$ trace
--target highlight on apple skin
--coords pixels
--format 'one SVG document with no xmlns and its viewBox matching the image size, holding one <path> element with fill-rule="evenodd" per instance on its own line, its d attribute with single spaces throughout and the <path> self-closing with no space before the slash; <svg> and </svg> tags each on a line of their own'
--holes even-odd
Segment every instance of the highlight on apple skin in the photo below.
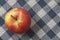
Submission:
<svg viewBox="0 0 60 40">
<path fill-rule="evenodd" d="M 17 8 L 19 7 L 15 8 L 14 8 L 9 11 L 5 14 L 5 19 L 4 17 L 6 27 L 11 31 L 17 33 L 21 34 L 26 32 L 26 30 L 27 32 L 30 27 L 31 21 L 31 17 L 29 13 L 26 9 L 22 8 Z"/>
</svg>

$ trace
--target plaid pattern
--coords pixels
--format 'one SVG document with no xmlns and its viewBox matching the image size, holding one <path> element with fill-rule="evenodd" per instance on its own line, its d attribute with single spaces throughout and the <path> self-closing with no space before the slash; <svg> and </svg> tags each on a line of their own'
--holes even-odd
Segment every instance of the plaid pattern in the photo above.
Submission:
<svg viewBox="0 0 60 40">
<path fill-rule="evenodd" d="M 60 0 L 0 0 L 0 40 L 60 40 Z M 15 33 L 13 33 L 6 28 L 4 22 L 4 20 L 3 20 L 6 12 L 15 7 L 22 7 L 29 11 L 30 13 L 32 22 L 29 30 L 25 33 L 20 35 Z"/>
</svg>

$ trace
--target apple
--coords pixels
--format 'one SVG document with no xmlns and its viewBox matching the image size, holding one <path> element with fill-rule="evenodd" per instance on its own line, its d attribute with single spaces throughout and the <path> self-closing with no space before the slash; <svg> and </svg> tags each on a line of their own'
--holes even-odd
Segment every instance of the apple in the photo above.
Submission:
<svg viewBox="0 0 60 40">
<path fill-rule="evenodd" d="M 28 11 L 23 8 L 20 8 L 16 7 L 18 8 L 14 8 L 9 11 L 5 14 L 5 19 L 4 17 L 6 27 L 11 31 L 17 33 L 21 34 L 26 32 L 30 27 L 31 21 L 31 17 Z"/>
</svg>

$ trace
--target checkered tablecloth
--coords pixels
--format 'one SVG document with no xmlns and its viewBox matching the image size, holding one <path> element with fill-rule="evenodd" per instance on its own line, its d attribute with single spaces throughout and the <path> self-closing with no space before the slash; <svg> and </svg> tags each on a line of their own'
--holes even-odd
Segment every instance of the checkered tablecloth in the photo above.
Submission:
<svg viewBox="0 0 60 40">
<path fill-rule="evenodd" d="M 60 40 L 60 0 L 0 0 L 0 40 Z M 30 13 L 32 22 L 31 23 L 30 29 L 25 33 L 23 34 L 19 34 L 13 33 L 7 29 L 4 23 L 4 17 L 7 11 L 8 11 L 13 8 L 15 8 L 16 7 L 23 7 L 24 8 Z"/>
</svg>

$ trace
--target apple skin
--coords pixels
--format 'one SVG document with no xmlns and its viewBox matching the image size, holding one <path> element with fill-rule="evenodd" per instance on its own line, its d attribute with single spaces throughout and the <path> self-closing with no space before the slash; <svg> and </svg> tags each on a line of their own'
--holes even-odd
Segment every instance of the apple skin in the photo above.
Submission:
<svg viewBox="0 0 60 40">
<path fill-rule="evenodd" d="M 28 11 L 23 8 L 17 8 L 19 7 L 15 8 L 14 8 L 7 12 L 5 16 L 5 20 L 4 18 L 5 22 L 5 24 L 8 29 L 13 32 L 21 34 L 26 32 L 26 30 L 27 32 L 30 27 L 31 21 L 31 17 Z"/>
</svg>

